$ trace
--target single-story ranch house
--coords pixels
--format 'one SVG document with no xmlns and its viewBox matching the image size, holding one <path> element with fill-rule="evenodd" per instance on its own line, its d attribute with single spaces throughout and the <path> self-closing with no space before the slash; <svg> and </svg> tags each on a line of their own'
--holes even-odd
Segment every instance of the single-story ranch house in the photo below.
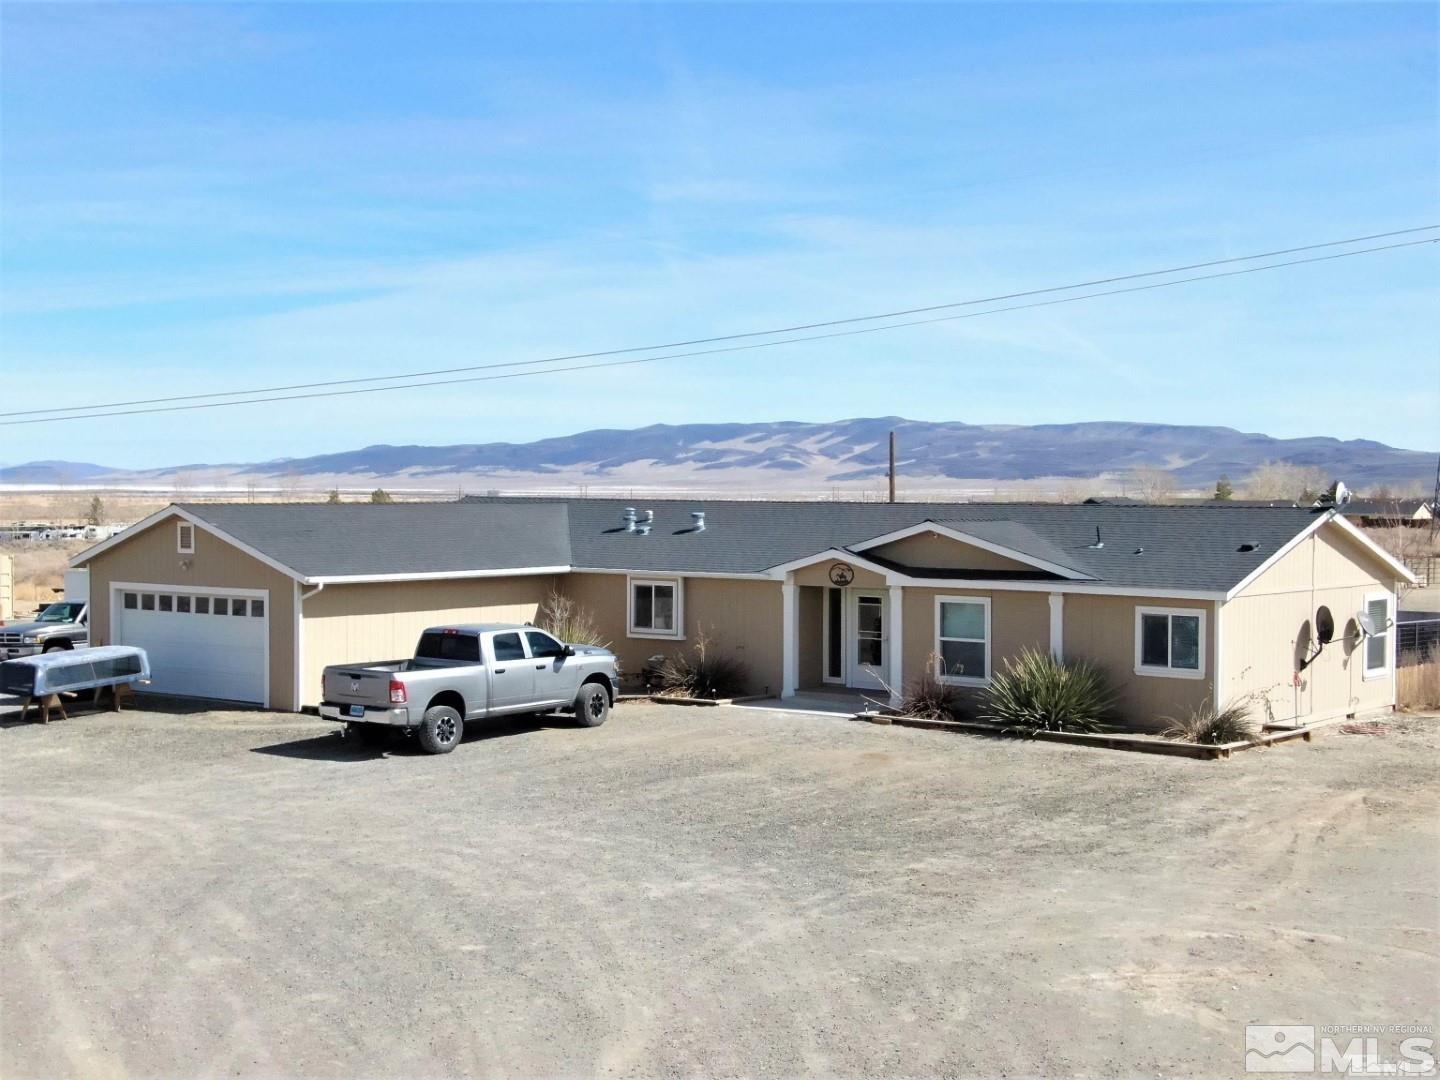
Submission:
<svg viewBox="0 0 1440 1080">
<path fill-rule="evenodd" d="M 1257 694 L 1273 721 L 1326 718 L 1394 705 L 1394 600 L 1409 572 L 1333 509 L 1226 506 L 680 501 L 626 504 L 610 499 L 477 498 L 441 504 L 175 504 L 74 558 L 91 573 L 92 638 L 150 649 L 155 691 L 250 702 L 288 711 L 316 704 L 324 665 L 408 656 L 423 627 L 446 622 L 529 621 L 552 591 L 571 598 L 595 618 L 630 674 L 656 654 L 690 648 L 699 637 L 744 661 L 754 692 L 788 696 L 806 688 L 849 687 L 887 694 L 928 667 L 959 687 L 983 688 L 1003 662 L 1027 646 L 1094 662 L 1110 674 L 1125 717 L 1143 728 L 1196 705 Z"/>
</svg>

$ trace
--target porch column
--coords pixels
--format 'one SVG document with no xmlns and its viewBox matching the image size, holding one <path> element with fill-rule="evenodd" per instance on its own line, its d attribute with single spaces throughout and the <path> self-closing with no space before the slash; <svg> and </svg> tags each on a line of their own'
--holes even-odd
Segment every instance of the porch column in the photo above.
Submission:
<svg viewBox="0 0 1440 1080">
<path fill-rule="evenodd" d="M 1064 593 L 1049 593 L 1049 647 L 1051 655 L 1057 660 L 1063 660 L 1064 656 L 1063 641 Z"/>
<path fill-rule="evenodd" d="M 798 686 L 798 645 L 797 588 L 792 573 L 787 575 L 781 587 L 782 597 L 782 682 L 779 696 L 786 698 L 794 696 Z"/>
<path fill-rule="evenodd" d="M 887 616 L 889 631 L 889 671 L 888 682 L 891 688 L 890 701 L 891 706 L 898 706 L 904 691 L 903 656 L 904 652 L 903 629 L 903 587 L 892 585 L 889 589 L 889 609 Z"/>
</svg>

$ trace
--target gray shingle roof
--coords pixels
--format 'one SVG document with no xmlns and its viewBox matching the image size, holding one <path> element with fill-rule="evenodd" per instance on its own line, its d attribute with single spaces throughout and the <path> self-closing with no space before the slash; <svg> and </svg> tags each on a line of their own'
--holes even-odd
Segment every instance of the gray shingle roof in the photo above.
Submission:
<svg viewBox="0 0 1440 1080">
<path fill-rule="evenodd" d="M 318 504 L 186 504 L 182 509 L 307 577 L 458 572 L 569 565 L 570 549 L 565 505 L 533 502 L 497 506 L 468 503 Z"/>
<path fill-rule="evenodd" d="M 1299 508 L 1242 507 L 1228 508 L 1110 504 L 1106 505 L 1014 504 L 682 501 L 576 499 L 569 504 L 573 565 L 580 567 L 662 572 L 760 572 L 832 547 L 845 548 L 926 521 L 942 522 L 956 530 L 988 531 L 999 542 L 1001 520 L 1010 538 L 1035 537 L 1039 542 L 1028 553 L 1081 571 L 1106 584 L 1188 590 L 1229 590 L 1314 520 L 1318 510 Z M 644 536 L 626 533 L 621 526 L 621 514 L 627 504 L 656 512 L 652 532 Z M 695 509 L 706 512 L 706 531 L 693 533 L 689 514 Z M 1098 527 L 1104 547 L 1092 549 Z M 1237 550 L 1245 542 L 1257 545 L 1251 552 Z"/>
<path fill-rule="evenodd" d="M 1073 570 L 1103 584 L 1151 589 L 1227 591 L 1316 519 L 1317 510 L 1291 507 L 916 503 L 876 503 L 504 498 L 474 497 L 456 503 L 369 505 L 189 504 L 183 509 L 308 577 L 461 572 L 547 566 L 676 573 L 759 573 L 830 548 L 848 548 L 913 525 L 934 522 Z M 626 532 L 621 517 L 626 505 L 655 512 L 649 535 Z M 706 512 L 706 530 L 696 533 L 690 516 L 696 509 Z"/>
</svg>

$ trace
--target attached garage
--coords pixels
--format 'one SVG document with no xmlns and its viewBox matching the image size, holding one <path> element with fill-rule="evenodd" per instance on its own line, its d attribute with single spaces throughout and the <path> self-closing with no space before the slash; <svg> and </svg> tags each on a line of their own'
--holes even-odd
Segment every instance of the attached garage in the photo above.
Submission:
<svg viewBox="0 0 1440 1080">
<path fill-rule="evenodd" d="M 148 651 L 152 673 L 151 692 L 264 705 L 268 700 L 269 591 L 207 586 L 180 587 L 158 583 L 110 583 L 111 643 L 142 647 Z"/>
<path fill-rule="evenodd" d="M 174 505 L 74 558 L 90 572 L 94 642 L 146 648 L 153 677 L 146 691 L 294 711 L 319 703 L 320 671 L 326 664 L 409 656 L 422 630 L 440 622 L 531 621 L 569 562 L 564 507 L 537 504 L 497 508 L 452 503 L 375 505 Z"/>
</svg>

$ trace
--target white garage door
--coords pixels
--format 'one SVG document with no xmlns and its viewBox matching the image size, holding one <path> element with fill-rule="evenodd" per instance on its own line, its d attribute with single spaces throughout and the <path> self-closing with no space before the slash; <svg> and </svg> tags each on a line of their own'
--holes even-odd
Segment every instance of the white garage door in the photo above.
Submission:
<svg viewBox="0 0 1440 1080">
<path fill-rule="evenodd" d="M 112 598 L 115 643 L 146 648 L 152 675 L 149 692 L 265 704 L 267 687 L 268 594 L 257 591 L 192 588 L 156 585 L 117 585 Z"/>
</svg>

